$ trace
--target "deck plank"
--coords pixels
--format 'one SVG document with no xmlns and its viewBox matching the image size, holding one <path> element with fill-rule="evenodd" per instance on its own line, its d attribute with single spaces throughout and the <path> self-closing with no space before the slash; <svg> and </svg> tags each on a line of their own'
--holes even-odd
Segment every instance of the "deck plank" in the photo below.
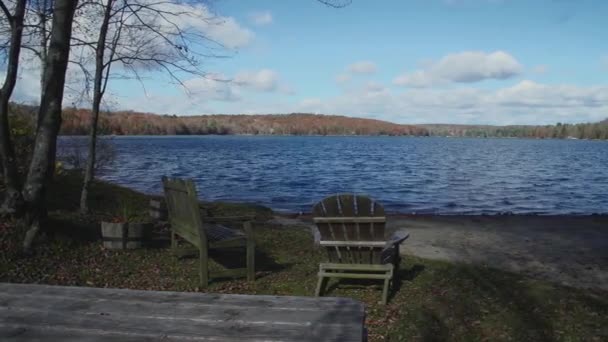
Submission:
<svg viewBox="0 0 608 342">
<path fill-rule="evenodd" d="M 137 341 L 150 340 L 237 341 L 361 341 L 363 337 L 364 307 L 360 302 L 346 298 L 328 298 L 234 295 L 131 290 L 0 283 L 0 340 L 7 341 L 105 341 L 114 340 Z"/>
</svg>

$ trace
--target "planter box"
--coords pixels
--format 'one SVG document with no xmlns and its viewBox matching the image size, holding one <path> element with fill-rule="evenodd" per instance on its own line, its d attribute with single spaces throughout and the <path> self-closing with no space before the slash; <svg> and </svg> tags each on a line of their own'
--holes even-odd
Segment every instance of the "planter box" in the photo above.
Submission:
<svg viewBox="0 0 608 342">
<path fill-rule="evenodd" d="M 166 204 L 163 199 L 151 199 L 149 202 L 149 212 L 150 218 L 154 221 L 167 221 L 168 217 L 168 214 Z"/>
<path fill-rule="evenodd" d="M 123 223 L 101 222 L 101 226 L 103 243 L 104 248 L 111 249 L 132 249 L 141 248 L 144 237 L 150 225 L 149 223 Z"/>
</svg>

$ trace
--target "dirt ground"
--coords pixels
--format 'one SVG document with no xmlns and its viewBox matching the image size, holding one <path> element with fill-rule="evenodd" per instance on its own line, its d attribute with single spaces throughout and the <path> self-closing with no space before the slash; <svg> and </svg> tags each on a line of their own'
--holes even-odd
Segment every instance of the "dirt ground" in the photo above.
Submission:
<svg viewBox="0 0 608 342">
<path fill-rule="evenodd" d="M 421 216 L 390 216 L 388 220 L 389 228 L 406 230 L 411 237 L 403 243 L 401 250 L 403 254 L 426 258 L 483 265 L 525 274 L 533 278 L 542 279 L 565 285 L 583 288 L 596 288 L 608 290 L 608 216 Z M 286 227 L 301 226 L 313 228 L 310 218 L 304 216 L 296 218 L 277 217 L 273 223 Z"/>
</svg>

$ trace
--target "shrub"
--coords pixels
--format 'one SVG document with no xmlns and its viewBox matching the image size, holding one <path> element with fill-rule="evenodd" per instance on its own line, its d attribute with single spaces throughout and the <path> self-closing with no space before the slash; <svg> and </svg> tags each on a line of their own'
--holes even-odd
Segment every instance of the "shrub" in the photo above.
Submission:
<svg viewBox="0 0 608 342">
<path fill-rule="evenodd" d="M 78 137 L 64 137 L 61 144 L 62 146 L 58 154 L 57 158 L 62 164 L 64 169 L 69 169 L 81 172 L 85 171 L 88 155 L 89 139 L 78 135 Z M 95 173 L 98 174 L 108 167 L 116 158 L 116 151 L 112 142 L 112 138 L 106 137 L 98 137 L 96 147 L 96 152 Z"/>
</svg>

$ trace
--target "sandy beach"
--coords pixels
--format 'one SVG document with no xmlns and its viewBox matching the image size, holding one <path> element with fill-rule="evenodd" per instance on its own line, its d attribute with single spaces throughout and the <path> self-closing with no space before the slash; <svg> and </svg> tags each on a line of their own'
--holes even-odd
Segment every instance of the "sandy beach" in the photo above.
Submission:
<svg viewBox="0 0 608 342">
<path fill-rule="evenodd" d="M 608 216 L 416 216 L 394 215 L 389 217 L 388 225 L 391 230 L 402 229 L 410 233 L 410 237 L 402 246 L 401 252 L 405 255 L 413 255 L 426 258 L 482 265 L 524 274 L 533 278 L 547 280 L 555 283 L 582 288 L 595 288 L 608 290 Z M 277 217 L 272 223 L 286 227 L 314 227 L 309 216 Z"/>
</svg>

